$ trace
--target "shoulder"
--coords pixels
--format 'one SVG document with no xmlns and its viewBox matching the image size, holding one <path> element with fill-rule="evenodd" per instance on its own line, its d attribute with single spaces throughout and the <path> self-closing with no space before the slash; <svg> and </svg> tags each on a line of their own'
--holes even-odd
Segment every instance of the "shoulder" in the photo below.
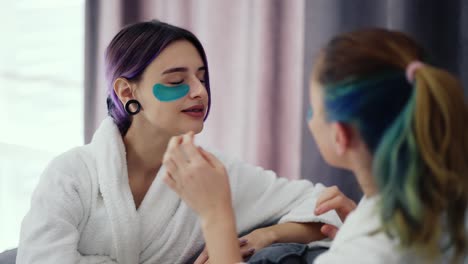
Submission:
<svg viewBox="0 0 468 264">
<path fill-rule="evenodd" d="M 378 212 L 378 202 L 381 197 L 375 197 L 371 198 L 363 198 L 356 209 L 350 214 L 336 236 L 329 251 L 319 258 L 317 263 L 330 263 L 351 258 L 359 260 L 359 263 L 378 263 L 385 259 L 387 263 L 401 263 L 404 253 L 398 246 L 398 241 L 389 237 L 385 232 L 380 231 L 382 226 Z"/>
<path fill-rule="evenodd" d="M 86 161 L 89 161 L 92 156 L 87 146 L 76 147 L 65 152 L 57 156 L 53 159 L 51 161 L 48 165 L 46 170 L 59 171 L 67 173 L 71 173 L 76 171 L 80 172 L 87 166 Z"/>
<path fill-rule="evenodd" d="M 90 152 L 88 146 L 81 146 L 72 149 L 61 154 L 52 159 L 45 169 L 41 176 L 40 182 L 47 184 L 56 184 L 59 186 L 66 184 L 82 185 L 89 182 L 93 160 L 93 156 Z"/>
<path fill-rule="evenodd" d="M 360 263 L 381 263 L 383 259 L 387 263 L 403 263 L 406 254 L 398 246 L 397 241 L 390 238 L 382 232 L 374 234 L 367 233 L 358 235 L 341 243 L 332 243 L 330 250 L 325 253 L 317 259 L 317 264 L 328 263 L 336 263 L 347 262 L 346 260 L 352 259 Z M 359 224 L 365 226 L 365 221 Z M 359 226 L 354 226 L 355 229 L 360 229 Z M 337 233 L 337 239 L 339 235 L 342 230 Z"/>
<path fill-rule="evenodd" d="M 357 263 L 366 264 L 382 263 L 382 260 L 385 260 L 385 263 L 392 264 L 403 263 L 404 257 L 397 248 L 388 247 L 388 245 L 379 243 L 375 241 L 359 239 L 360 240 L 353 241 L 348 245 L 341 247 L 338 249 L 331 249 L 319 256 L 314 263 L 320 264 L 339 263 L 346 263 L 351 259 Z"/>
</svg>

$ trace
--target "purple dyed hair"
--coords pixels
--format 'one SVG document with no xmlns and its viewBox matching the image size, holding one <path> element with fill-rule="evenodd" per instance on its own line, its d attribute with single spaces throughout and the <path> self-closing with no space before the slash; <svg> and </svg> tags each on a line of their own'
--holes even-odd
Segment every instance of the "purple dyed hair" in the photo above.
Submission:
<svg viewBox="0 0 468 264">
<path fill-rule="evenodd" d="M 119 77 L 123 77 L 131 81 L 139 81 L 146 67 L 170 44 L 178 40 L 186 40 L 193 44 L 199 53 L 206 68 L 204 79 L 206 88 L 209 98 L 207 112 L 205 119 L 207 118 L 211 107 L 211 96 L 210 89 L 208 65 L 205 52 L 202 45 L 195 35 L 187 30 L 155 20 L 137 23 L 126 26 L 114 37 L 106 49 L 105 56 L 106 76 L 108 87 L 108 94 L 107 101 L 108 113 L 117 125 L 122 135 L 125 135 L 131 124 L 131 118 L 126 112 L 123 106 L 113 88 L 114 81 Z"/>
</svg>

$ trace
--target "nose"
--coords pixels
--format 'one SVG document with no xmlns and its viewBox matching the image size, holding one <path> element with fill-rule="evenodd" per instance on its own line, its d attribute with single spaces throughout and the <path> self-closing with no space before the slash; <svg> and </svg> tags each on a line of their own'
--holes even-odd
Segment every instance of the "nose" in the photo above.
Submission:
<svg viewBox="0 0 468 264">
<path fill-rule="evenodd" d="M 207 92 L 205 86 L 199 79 L 195 77 L 191 83 L 190 82 L 190 87 L 189 96 L 194 99 L 198 98 L 198 99 L 207 97 Z"/>
</svg>

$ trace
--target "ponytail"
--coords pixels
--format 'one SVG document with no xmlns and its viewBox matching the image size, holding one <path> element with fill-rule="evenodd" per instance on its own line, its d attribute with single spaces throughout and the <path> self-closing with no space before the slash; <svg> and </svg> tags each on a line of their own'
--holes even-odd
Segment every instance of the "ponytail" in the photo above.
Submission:
<svg viewBox="0 0 468 264">
<path fill-rule="evenodd" d="M 467 249 L 467 237 L 465 222 L 468 197 L 468 118 L 467 107 L 460 84 L 447 72 L 426 65 L 416 71 L 413 94 L 402 111 L 385 133 L 375 153 L 374 164 L 374 173 L 382 195 L 381 214 L 385 229 L 389 234 L 396 233 L 404 247 L 413 247 L 429 257 L 437 256 L 439 252 L 442 230 L 448 232 L 450 244 L 455 249 L 453 262 L 461 260 Z"/>
</svg>

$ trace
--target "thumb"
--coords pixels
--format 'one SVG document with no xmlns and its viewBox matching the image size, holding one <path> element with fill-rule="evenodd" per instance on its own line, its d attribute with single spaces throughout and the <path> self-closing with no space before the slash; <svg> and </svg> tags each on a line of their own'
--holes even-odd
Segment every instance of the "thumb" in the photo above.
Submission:
<svg viewBox="0 0 468 264">
<path fill-rule="evenodd" d="M 321 233 L 332 239 L 334 239 L 339 229 L 333 225 L 325 224 L 320 228 Z"/>
<path fill-rule="evenodd" d="M 201 254 L 198 257 L 194 263 L 195 264 L 203 264 L 207 262 L 209 258 L 208 253 L 206 247 L 205 247 Z"/>
</svg>

